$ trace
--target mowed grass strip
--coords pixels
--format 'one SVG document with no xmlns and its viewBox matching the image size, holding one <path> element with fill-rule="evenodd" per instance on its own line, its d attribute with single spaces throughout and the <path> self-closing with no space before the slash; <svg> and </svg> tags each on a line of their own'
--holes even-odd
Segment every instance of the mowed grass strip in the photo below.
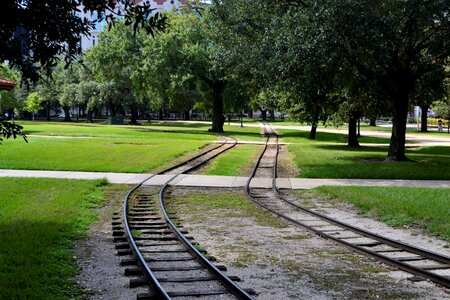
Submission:
<svg viewBox="0 0 450 300">
<path fill-rule="evenodd" d="M 426 230 L 429 234 L 438 236 L 450 242 L 450 189 L 442 189 L 399 187 L 347 187 L 323 186 L 311 191 L 325 198 L 354 204 L 359 209 L 364 212 L 375 216 L 390 225 L 395 227 L 405 225 L 417 225 Z"/>
<path fill-rule="evenodd" d="M 125 125 L 107 125 L 96 123 L 75 123 L 53 122 L 39 122 L 19 121 L 20 124 L 24 126 L 24 133 L 31 135 L 66 136 L 87 137 L 110 137 L 133 138 L 155 138 L 160 139 L 169 138 L 201 140 L 208 141 L 217 139 L 218 134 L 207 131 L 212 126 L 208 123 L 197 123 L 178 121 L 153 121 L 149 123 L 143 123 L 139 126 Z M 230 125 L 224 125 L 224 133 L 222 135 L 248 140 L 262 140 L 259 133 L 260 129 L 256 127 L 241 127 Z"/>
<path fill-rule="evenodd" d="M 208 175 L 235 176 L 249 176 L 252 167 L 257 156 L 260 152 L 262 148 L 259 145 L 243 144 L 241 145 L 237 145 L 232 149 L 217 157 L 209 164 L 199 172 L 199 174 Z"/>
<path fill-rule="evenodd" d="M 44 138 L 30 137 L 28 145 L 20 140 L 8 140 L 1 145 L 0 158 L 0 168 L 7 169 L 52 170 L 83 171 L 112 172 L 123 172 L 134 173 L 149 172 L 161 165 L 171 161 L 175 158 L 189 152 L 193 152 L 206 145 L 204 141 L 169 139 L 162 140 L 154 139 L 120 139 L 92 138 L 88 139 L 54 138 Z"/>
<path fill-rule="evenodd" d="M 278 228 L 287 227 L 276 218 L 272 217 L 269 211 L 261 208 L 251 201 L 244 192 L 239 191 L 229 192 L 225 192 L 214 190 L 206 191 L 205 189 L 204 193 L 194 193 L 182 196 L 177 196 L 171 195 L 166 202 L 169 212 L 174 213 L 178 212 L 187 213 L 192 218 L 198 218 L 202 219 L 208 216 L 224 219 L 233 218 L 243 218 L 250 217 L 257 223 L 263 226 L 268 226 Z"/>
<path fill-rule="evenodd" d="M 81 290 L 70 278 L 76 273 L 77 269 L 74 264 L 74 259 L 70 249 L 73 245 L 75 239 L 82 237 L 88 225 L 92 223 L 97 217 L 91 209 L 101 204 L 103 199 L 103 193 L 100 186 L 106 183 L 102 181 L 88 181 L 22 178 L 0 178 L 0 275 L 0 299 L 73 299 L 80 295 Z"/>
<path fill-rule="evenodd" d="M 352 178 L 375 179 L 419 179 L 450 180 L 450 147 L 437 146 L 433 147 L 424 147 L 407 149 L 406 154 L 412 161 L 406 162 L 386 162 L 388 147 L 369 147 L 349 148 L 342 144 L 346 141 L 347 136 L 342 134 L 326 133 L 317 133 L 317 140 L 311 140 L 307 138 L 309 132 L 295 131 L 283 131 L 282 141 L 291 143 L 288 148 L 294 159 L 294 163 L 300 171 L 298 177 L 309 178 Z M 386 142 L 386 139 L 368 138 L 360 139 L 360 142 Z"/>
</svg>

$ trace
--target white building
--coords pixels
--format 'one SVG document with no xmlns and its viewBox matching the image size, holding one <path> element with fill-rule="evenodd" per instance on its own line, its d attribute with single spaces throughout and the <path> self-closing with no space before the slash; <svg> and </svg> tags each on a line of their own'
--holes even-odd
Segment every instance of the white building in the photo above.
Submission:
<svg viewBox="0 0 450 300">
<path fill-rule="evenodd" d="M 133 1 L 137 4 L 145 3 L 155 10 L 155 12 L 162 11 L 166 11 L 178 8 L 183 5 L 183 0 L 139 0 L 137 1 Z M 81 41 L 81 48 L 83 52 L 90 48 L 98 43 L 98 35 L 108 26 L 105 19 L 102 21 L 97 23 L 94 28 L 90 32 L 90 34 L 86 36 L 82 36 Z M 90 20 L 97 20 L 97 12 L 92 12 L 84 13 L 82 9 L 79 10 L 81 11 L 76 14 L 82 18 L 86 17 Z"/>
</svg>

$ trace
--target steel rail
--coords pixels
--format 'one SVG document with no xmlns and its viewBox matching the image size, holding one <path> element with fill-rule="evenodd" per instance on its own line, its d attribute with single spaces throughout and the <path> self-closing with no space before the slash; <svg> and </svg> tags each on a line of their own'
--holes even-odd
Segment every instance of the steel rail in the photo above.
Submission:
<svg viewBox="0 0 450 300">
<path fill-rule="evenodd" d="M 426 270 L 422 268 L 411 265 L 387 256 L 351 243 L 329 234 L 283 214 L 272 208 L 259 202 L 252 197 L 250 190 L 250 184 L 267 149 L 268 137 L 266 142 L 266 146 L 261 153 L 246 186 L 246 193 L 252 200 L 260 206 L 268 210 L 276 215 L 315 233 L 322 237 L 330 239 L 360 253 L 371 256 L 388 264 L 399 268 L 412 274 L 426 278 L 447 288 L 450 288 L 450 278 Z M 288 204 L 297 208 L 306 213 L 337 226 L 359 234 L 364 237 L 375 240 L 383 244 L 385 244 L 406 252 L 412 253 L 431 260 L 442 263 L 446 265 L 450 265 L 450 257 L 393 240 L 345 223 L 318 213 L 291 201 L 282 196 L 276 184 L 277 170 L 277 165 L 279 150 L 278 137 L 277 137 L 276 148 L 276 154 L 274 160 L 274 166 L 272 182 L 272 188 L 277 198 Z"/>
<path fill-rule="evenodd" d="M 147 181 L 153 178 L 157 175 L 160 175 L 168 172 L 187 164 L 198 158 L 207 154 L 227 144 L 228 140 L 227 138 L 225 141 L 218 146 L 201 153 L 185 161 L 168 168 L 155 174 L 150 175 L 136 185 L 128 191 L 123 202 L 123 220 L 125 236 L 131 246 L 131 250 L 136 259 L 138 264 L 143 272 L 145 277 L 150 283 L 154 288 L 157 295 L 159 299 L 171 299 L 162 287 L 152 270 L 149 267 L 144 258 L 139 250 L 133 237 L 131 231 L 128 219 L 129 203 L 130 196 Z M 236 139 L 233 148 L 237 141 Z M 209 159 L 215 158 L 214 156 Z M 194 169 L 193 167 L 188 170 Z"/>
<path fill-rule="evenodd" d="M 164 193 L 171 182 L 177 178 L 181 174 L 190 172 L 204 164 L 208 161 L 216 157 L 222 153 L 235 147 L 238 141 L 234 139 L 234 143 L 229 147 L 200 162 L 178 174 L 176 174 L 168 180 L 160 191 L 160 199 L 159 204 L 165 220 L 171 230 L 175 233 L 179 240 L 187 249 L 191 254 L 197 258 L 200 263 L 214 274 L 218 281 L 239 299 L 253 299 L 248 293 L 237 285 L 229 278 L 225 275 L 214 265 L 196 249 L 174 224 L 167 213 L 164 203 Z M 227 139 L 218 146 L 193 157 L 181 163 L 148 177 L 131 189 L 126 195 L 123 207 L 124 214 L 123 219 L 125 229 L 125 233 L 131 247 L 132 252 L 137 260 L 140 267 L 143 272 L 145 277 L 154 288 L 159 299 L 171 299 L 168 294 L 161 285 L 158 279 L 146 262 L 139 249 L 131 233 L 128 220 L 129 200 L 132 193 L 134 192 L 146 182 L 155 176 L 166 173 L 185 165 L 209 153 L 222 147 L 228 143 Z"/>
<path fill-rule="evenodd" d="M 240 287 L 224 274 L 202 254 L 192 244 L 180 231 L 170 218 L 165 208 L 165 201 L 164 194 L 169 185 L 171 181 L 175 180 L 180 174 L 176 174 L 166 183 L 160 191 L 160 202 L 159 200 L 160 207 L 164 215 L 165 220 L 171 228 L 173 232 L 177 235 L 179 239 L 192 255 L 194 255 L 202 265 L 215 275 L 218 280 L 235 296 L 239 299 L 246 299 L 248 300 L 253 299 L 245 290 Z"/>
</svg>

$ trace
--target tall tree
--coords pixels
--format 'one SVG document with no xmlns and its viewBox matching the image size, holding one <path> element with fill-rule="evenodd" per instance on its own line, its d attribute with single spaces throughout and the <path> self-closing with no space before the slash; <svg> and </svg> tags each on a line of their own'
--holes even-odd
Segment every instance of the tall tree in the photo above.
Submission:
<svg viewBox="0 0 450 300">
<path fill-rule="evenodd" d="M 139 65 L 144 58 L 141 54 L 142 42 L 143 35 L 135 33 L 122 22 L 110 30 L 101 33 L 99 39 L 99 43 L 88 51 L 85 58 L 92 66 L 96 79 L 103 83 L 109 82 L 114 84 L 116 89 L 120 91 L 119 95 L 122 107 L 128 110 L 130 114 L 130 124 L 137 124 L 138 113 L 140 105 L 145 98 L 143 94 L 139 91 L 143 86 L 144 78 L 139 71 Z"/>
<path fill-rule="evenodd" d="M 148 62 L 146 67 L 149 83 L 154 83 L 158 90 L 157 95 L 158 93 L 163 100 L 166 95 L 170 87 L 170 76 L 193 76 L 201 80 L 209 88 L 209 95 L 204 95 L 211 100 L 212 112 L 212 126 L 210 131 L 215 132 L 223 132 L 223 126 L 225 119 L 223 115 L 223 95 L 228 82 L 228 77 L 227 70 L 219 64 L 220 57 L 220 53 L 214 41 L 211 37 L 207 26 L 206 17 L 188 12 L 181 12 L 170 17 L 170 27 L 167 32 L 156 37 L 156 42 L 146 43 L 144 50 L 144 55 L 153 59 Z M 206 10 L 205 15 L 209 15 Z"/>
<path fill-rule="evenodd" d="M 450 54 L 450 0 L 426 1 L 421 0 L 407 1 L 385 0 L 382 5 L 378 2 L 361 0 L 353 1 L 337 0 L 321 2 L 322 7 L 323 25 L 330 41 L 336 41 L 346 60 L 356 68 L 358 72 L 368 80 L 373 80 L 384 92 L 387 99 L 393 105 L 393 126 L 388 155 L 388 159 L 400 161 L 407 159 L 405 155 L 405 138 L 407 114 L 413 97 L 417 92 L 418 83 L 428 74 L 443 68 L 445 61 Z M 444 78 L 440 77 L 437 81 L 442 82 Z"/>
</svg>

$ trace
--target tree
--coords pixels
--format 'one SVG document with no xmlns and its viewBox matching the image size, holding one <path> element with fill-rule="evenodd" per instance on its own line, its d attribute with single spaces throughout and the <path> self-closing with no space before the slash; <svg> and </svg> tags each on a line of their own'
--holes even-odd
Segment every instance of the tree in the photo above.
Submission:
<svg viewBox="0 0 450 300">
<path fill-rule="evenodd" d="M 324 35 L 317 19 L 319 5 L 313 5 L 311 1 L 304 1 L 300 3 L 283 1 L 275 2 L 267 0 L 253 2 L 238 0 L 227 0 L 223 1 L 214 1 L 212 9 L 215 18 L 211 20 L 213 30 L 221 48 L 221 62 L 226 65 L 231 66 L 233 72 L 237 73 L 240 78 L 248 78 L 258 90 L 280 90 L 288 96 L 277 99 L 284 101 L 277 105 L 273 102 L 272 107 L 280 107 L 296 119 L 300 121 L 306 121 L 311 123 L 310 138 L 315 138 L 316 130 L 320 119 L 326 120 L 330 100 L 328 96 L 333 90 L 335 78 L 340 57 L 324 39 Z M 309 8 L 304 4 L 309 3 Z"/>
<path fill-rule="evenodd" d="M 143 69 L 147 72 L 148 85 L 154 86 L 157 90 L 154 94 L 158 95 L 162 103 L 165 103 L 165 98 L 170 87 L 170 77 L 175 75 L 180 78 L 184 76 L 192 76 L 202 81 L 209 89 L 209 95 L 205 95 L 212 105 L 212 126 L 210 131 L 215 132 L 223 132 L 223 126 L 225 119 L 223 115 L 223 98 L 224 92 L 228 83 L 228 75 L 226 69 L 219 64 L 220 57 L 220 53 L 214 41 L 211 37 L 205 18 L 196 14 L 186 12 L 170 15 L 170 27 L 166 33 L 156 36 L 155 41 L 147 42 L 143 50 L 144 57 L 151 57 L 153 60 L 147 62 Z M 206 10 L 205 15 L 208 14 Z"/>
<path fill-rule="evenodd" d="M 25 0 L 4 0 L 2 4 L 0 16 L 0 61 L 8 60 L 13 67 L 17 67 L 22 73 L 24 78 L 36 82 L 39 77 L 39 70 L 44 69 L 47 73 L 51 73 L 52 69 L 58 61 L 60 56 L 64 56 L 65 62 L 70 62 L 80 53 L 79 42 L 82 35 L 86 35 L 98 21 L 106 20 L 112 26 L 118 16 L 123 17 L 127 25 L 131 25 L 135 31 L 142 27 L 148 33 L 153 35 L 155 31 L 162 30 L 166 27 L 166 18 L 159 13 L 153 14 L 154 9 L 144 3 L 137 6 L 133 0 L 105 1 L 77 0 L 66 1 L 54 0 L 33 1 Z M 80 17 L 78 12 L 97 12 L 98 19 L 93 21 Z"/>
<path fill-rule="evenodd" d="M 25 103 L 24 111 L 25 110 L 31 113 L 32 113 L 33 123 L 35 118 L 35 113 L 37 113 L 42 107 L 41 102 L 42 104 L 43 99 L 39 94 L 38 92 L 34 92 L 29 94 Z"/>
<path fill-rule="evenodd" d="M 196 102 L 204 97 L 200 90 L 199 85 L 198 78 L 190 75 L 186 75 L 182 76 L 178 75 L 173 75 L 175 76 L 171 76 L 170 86 L 167 92 L 169 99 L 171 107 L 177 109 L 181 110 L 184 114 L 184 120 L 190 120 L 190 116 L 189 112 L 194 106 Z"/>
<path fill-rule="evenodd" d="M 143 36 L 135 33 L 123 23 L 118 23 L 115 27 L 100 34 L 98 45 L 90 49 L 84 59 L 92 65 L 93 72 L 97 80 L 103 83 L 109 82 L 115 85 L 115 89 L 117 89 L 121 92 L 116 94 L 119 98 L 121 106 L 129 111 L 131 116 L 130 120 L 130 124 L 137 124 L 138 111 L 140 106 L 145 99 L 147 89 L 144 84 L 144 79 L 143 75 L 139 70 L 139 65 L 145 58 L 141 53 L 143 40 Z"/>
<path fill-rule="evenodd" d="M 438 71 L 443 68 L 445 61 L 450 54 L 450 28 L 449 24 L 450 6 L 450 1 L 446 0 L 432 1 L 384 1 L 382 5 L 378 2 L 360 0 L 356 1 L 334 0 L 321 2 L 324 29 L 330 42 L 335 42 L 346 61 L 355 67 L 357 71 L 369 81 L 374 81 L 386 95 L 386 99 L 393 105 L 393 126 L 388 155 L 388 160 L 402 161 L 407 159 L 405 155 L 405 138 L 407 115 L 412 99 L 417 93 L 418 84 L 429 74 L 434 72 L 444 74 Z M 444 77 L 436 78 L 437 82 L 442 84 Z"/>
<path fill-rule="evenodd" d="M 4 113 L 8 111 L 13 109 L 18 106 L 18 101 L 17 96 L 14 88 L 9 90 L 0 90 L 0 117 L 4 115 Z M 15 70 L 4 64 L 0 64 L 0 78 L 6 79 L 18 83 L 20 80 L 20 73 Z M 17 83 L 14 87 L 17 88 Z"/>
</svg>

